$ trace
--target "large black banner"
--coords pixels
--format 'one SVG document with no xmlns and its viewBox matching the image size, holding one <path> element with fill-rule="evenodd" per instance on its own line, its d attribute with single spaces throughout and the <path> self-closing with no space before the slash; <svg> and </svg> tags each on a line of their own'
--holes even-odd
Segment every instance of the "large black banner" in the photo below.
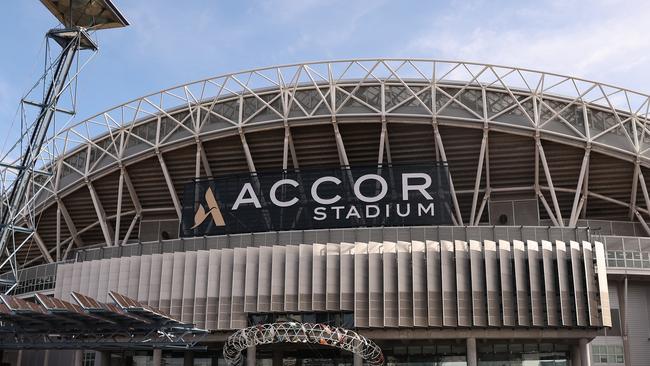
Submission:
<svg viewBox="0 0 650 366">
<path fill-rule="evenodd" d="M 425 165 L 396 165 L 385 167 L 376 166 L 303 170 L 291 172 L 260 172 L 253 174 L 239 174 L 210 179 L 201 179 L 187 184 L 184 189 L 181 233 L 182 237 L 271 231 L 331 228 L 430 225 L 451 224 L 451 200 L 449 190 L 449 175 L 446 163 L 434 163 Z"/>
</svg>

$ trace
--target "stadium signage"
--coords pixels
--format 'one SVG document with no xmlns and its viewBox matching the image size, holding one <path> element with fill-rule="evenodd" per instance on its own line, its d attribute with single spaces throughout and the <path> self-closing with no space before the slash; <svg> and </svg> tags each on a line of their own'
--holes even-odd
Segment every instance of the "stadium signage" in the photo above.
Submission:
<svg viewBox="0 0 650 366">
<path fill-rule="evenodd" d="M 386 167 L 362 167 L 308 170 L 281 173 L 263 172 L 254 174 L 234 175 L 195 181 L 185 186 L 181 227 L 182 236 L 213 235 L 250 232 L 331 228 L 447 224 L 451 223 L 449 187 L 447 166 L 441 162 L 427 165 L 405 165 Z"/>
</svg>

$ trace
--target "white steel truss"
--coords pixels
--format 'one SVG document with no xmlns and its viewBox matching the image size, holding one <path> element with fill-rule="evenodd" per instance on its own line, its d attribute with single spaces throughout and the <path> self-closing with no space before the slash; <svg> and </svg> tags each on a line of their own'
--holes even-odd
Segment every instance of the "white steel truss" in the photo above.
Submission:
<svg viewBox="0 0 650 366">
<path fill-rule="evenodd" d="M 197 145 L 197 164 L 211 177 L 212 171 L 202 144 L 212 139 L 229 135 L 240 136 L 250 171 L 255 169 L 255 161 L 247 146 L 247 132 L 284 127 L 282 168 L 299 167 L 290 126 L 318 119 L 332 124 L 339 160 L 349 165 L 346 145 L 339 132 L 341 120 L 356 118 L 382 124 L 377 163 L 391 162 L 387 123 L 405 120 L 432 123 L 434 127 L 445 125 L 484 129 L 484 141 L 477 164 L 477 175 L 472 192 L 456 191 L 453 197 L 456 224 L 478 224 L 491 195 L 504 191 L 534 191 L 551 220 L 558 226 L 573 225 L 585 214 L 588 198 L 597 199 L 628 208 L 629 216 L 643 222 L 649 215 L 650 201 L 641 168 L 650 168 L 650 99 L 648 95 L 601 83 L 557 74 L 490 64 L 418 59 L 358 59 L 296 64 L 262 68 L 223 75 L 178 86 L 132 100 L 82 121 L 67 124 L 50 136 L 40 154 L 40 169 L 52 173 L 32 182 L 33 197 L 23 209 L 33 216 L 57 203 L 60 211 L 58 223 L 67 227 L 71 237 L 56 240 L 57 259 L 64 259 L 74 244 L 82 245 L 81 234 L 99 225 L 108 245 L 125 243 L 148 208 L 142 206 L 127 172 L 128 165 L 158 155 L 173 207 L 169 210 L 179 213 L 180 207 L 164 158 L 165 153 L 184 146 Z M 489 132 L 495 130 L 535 137 L 537 162 L 534 187 L 491 187 L 490 180 Z M 119 203 L 116 215 L 109 216 L 97 209 L 98 221 L 86 227 L 76 227 L 62 202 L 63 198 L 80 186 L 119 169 Z M 591 191 L 589 185 L 589 153 L 594 151 L 636 164 L 640 167 L 634 175 L 630 200 L 623 200 Z M 557 187 L 553 182 L 541 141 L 551 141 L 584 149 L 585 158 L 576 188 Z M 557 196 L 561 193 L 574 195 L 570 217 L 563 218 Z M 457 195 L 471 192 L 471 213 L 463 217 Z M 121 196 L 125 184 L 136 211 L 123 210 Z M 440 133 L 435 133 L 435 155 L 443 159 L 446 154 Z M 0 177 L 9 182 L 15 173 L 2 167 Z M 120 226 L 129 226 L 126 237 L 120 238 Z M 102 207 L 97 194 L 91 194 L 95 207 Z M 635 193 L 640 188 L 645 200 L 637 200 Z M 106 222 L 114 219 L 116 228 L 109 227 Z M 131 223 L 121 221 L 127 214 Z M 547 184 L 539 184 L 542 175 Z M 482 187 L 482 174 L 487 185 Z"/>
</svg>

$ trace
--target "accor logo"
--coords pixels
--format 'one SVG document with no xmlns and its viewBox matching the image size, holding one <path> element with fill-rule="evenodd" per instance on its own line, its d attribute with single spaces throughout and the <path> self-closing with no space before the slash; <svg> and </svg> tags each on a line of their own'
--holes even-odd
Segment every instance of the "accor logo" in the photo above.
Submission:
<svg viewBox="0 0 650 366">
<path fill-rule="evenodd" d="M 221 212 L 219 208 L 218 204 L 211 187 L 208 187 L 205 194 L 205 202 L 207 206 L 207 212 L 201 203 L 194 215 L 194 226 L 191 227 L 191 229 L 195 229 L 204 222 L 210 216 L 215 226 L 226 226 Z"/>
</svg>

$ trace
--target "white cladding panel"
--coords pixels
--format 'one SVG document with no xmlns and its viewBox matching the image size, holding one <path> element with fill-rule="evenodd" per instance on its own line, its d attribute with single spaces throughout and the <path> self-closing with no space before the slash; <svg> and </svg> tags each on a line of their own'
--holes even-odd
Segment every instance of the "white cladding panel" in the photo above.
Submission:
<svg viewBox="0 0 650 366">
<path fill-rule="evenodd" d="M 581 327 L 596 327 L 611 323 L 608 289 L 604 269 L 605 258 L 602 244 L 572 242 L 568 252 L 564 242 L 542 242 L 541 247 L 534 241 L 493 242 L 458 241 L 414 241 L 341 243 L 203 250 L 118 258 L 59 265 L 55 293 L 59 297 L 87 287 L 99 301 L 105 302 L 111 286 L 117 286 L 116 291 L 165 311 L 185 322 L 193 322 L 199 327 L 223 330 L 243 328 L 248 324 L 247 314 L 302 311 L 354 311 L 355 326 L 362 328 L 407 327 L 516 327 L 575 326 L 575 319 L 583 321 Z M 584 306 L 578 304 L 582 297 Z"/>
<path fill-rule="evenodd" d="M 427 287 L 428 326 L 432 326 L 439 327 L 443 325 L 442 281 L 441 276 L 440 247 L 440 243 L 435 241 L 426 241 L 426 265 Z"/>
<path fill-rule="evenodd" d="M 399 321 L 398 325 L 401 327 L 413 327 L 413 286 L 411 256 L 411 245 L 409 242 L 399 241 L 397 243 L 397 257 L 398 289 L 398 305 Z"/>
<path fill-rule="evenodd" d="M 384 327 L 384 319 L 383 286 L 383 276 L 382 253 L 382 244 L 380 243 L 372 241 L 368 243 L 368 260 L 369 276 L 368 280 L 369 294 L 369 327 Z"/>
<path fill-rule="evenodd" d="M 503 322 L 501 315 L 501 306 L 499 290 L 500 288 L 500 271 L 498 265 L 498 258 L 496 242 L 486 240 L 484 243 L 484 252 L 485 272 L 487 303 L 486 302 L 488 325 L 491 326 L 501 326 Z"/>
<path fill-rule="evenodd" d="M 197 271 L 197 251 L 186 252 L 185 259 L 183 281 L 181 311 L 181 320 L 184 322 L 192 323 L 193 319 L 195 296 L 195 290 Z"/>
<path fill-rule="evenodd" d="M 425 243 L 420 241 L 413 241 L 411 246 L 412 266 L 412 290 L 413 312 L 413 325 L 425 327 L 428 325 L 427 314 L 427 277 L 426 266 Z"/>
<path fill-rule="evenodd" d="M 205 328 L 206 316 L 206 307 L 209 278 L 209 266 L 210 252 L 206 250 L 199 250 L 197 253 L 196 264 L 196 268 L 194 294 L 194 303 L 192 319 L 193 323 L 199 328 Z"/>
<path fill-rule="evenodd" d="M 147 303 L 149 295 L 149 284 L 152 268 L 152 255 L 144 255 L 140 257 L 140 269 L 138 285 L 138 294 L 136 298 L 139 302 Z"/>
<path fill-rule="evenodd" d="M 257 294 L 257 309 L 261 312 L 268 312 L 270 311 L 272 287 L 272 267 L 273 251 L 272 247 L 260 247 L 259 252 L 258 272 L 257 275 L 258 276 L 257 285 L 258 289 Z"/>
<path fill-rule="evenodd" d="M 327 246 L 323 244 L 313 244 L 312 259 L 312 271 L 311 275 L 312 283 L 312 309 L 315 311 L 322 311 L 326 310 L 326 276 L 327 278 L 326 269 L 327 265 L 326 261 L 327 257 Z"/>
</svg>

